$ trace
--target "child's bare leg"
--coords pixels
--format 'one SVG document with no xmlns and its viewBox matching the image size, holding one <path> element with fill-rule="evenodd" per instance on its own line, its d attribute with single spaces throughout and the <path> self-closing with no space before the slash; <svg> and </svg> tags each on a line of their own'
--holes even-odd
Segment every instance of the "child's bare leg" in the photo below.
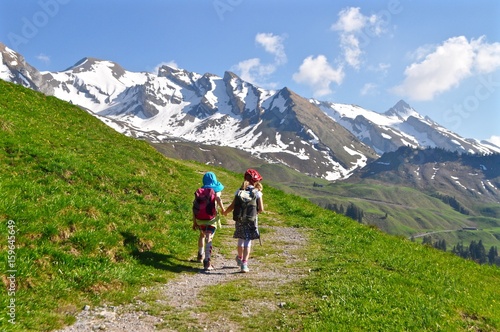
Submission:
<svg viewBox="0 0 500 332">
<path fill-rule="evenodd" d="M 241 264 L 243 257 L 243 239 L 238 239 L 237 248 L 237 252 L 236 261 L 238 266 L 241 266 Z"/>
<path fill-rule="evenodd" d="M 242 240 L 242 246 L 239 247 L 243 249 L 243 256 L 241 262 L 241 271 L 247 273 L 245 272 L 249 272 L 248 264 L 248 260 L 250 255 L 251 247 L 251 240 L 244 239 L 246 240 Z"/>
<path fill-rule="evenodd" d="M 205 247 L 205 236 L 204 232 L 200 230 L 200 232 L 198 240 L 198 260 L 200 261 L 203 259 Z"/>
<path fill-rule="evenodd" d="M 212 232 L 207 230 L 204 234 L 205 248 L 205 260 L 206 260 L 210 259 L 211 255 L 212 247 L 213 234 Z"/>
<path fill-rule="evenodd" d="M 250 255 L 252 243 L 252 240 L 244 240 L 243 254 L 242 261 L 246 263 L 248 260 Z"/>
</svg>

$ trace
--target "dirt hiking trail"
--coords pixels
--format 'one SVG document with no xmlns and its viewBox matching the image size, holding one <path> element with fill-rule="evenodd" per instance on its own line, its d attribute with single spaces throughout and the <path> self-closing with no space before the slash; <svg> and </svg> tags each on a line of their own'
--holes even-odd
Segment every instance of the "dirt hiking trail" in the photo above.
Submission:
<svg viewBox="0 0 500 332">
<path fill-rule="evenodd" d="M 272 226 L 264 226 L 266 231 L 262 236 L 262 250 L 267 253 L 258 257 L 251 256 L 249 261 L 250 273 L 241 273 L 235 261 L 236 249 L 236 241 L 229 230 L 216 233 L 214 241 L 213 265 L 215 270 L 204 272 L 200 263 L 200 272 L 180 272 L 177 277 L 165 284 L 144 288 L 134 303 L 116 306 L 105 305 L 92 308 L 88 305 L 77 315 L 75 324 L 58 331 L 60 332 L 109 331 L 113 332 L 134 331 L 140 332 L 155 331 L 182 331 L 186 330 L 203 331 L 238 331 L 242 329 L 237 321 L 231 320 L 230 315 L 213 315 L 201 311 L 204 299 L 202 294 L 207 291 L 207 287 L 237 281 L 242 278 L 250 280 L 252 286 L 260 290 L 276 290 L 289 283 L 298 281 L 308 273 L 300 262 L 305 259 L 299 253 L 305 246 L 308 240 L 304 230 L 294 228 Z M 278 310 L 286 304 L 286 294 L 275 291 L 273 298 L 263 298 L 241 301 L 236 303 L 233 310 L 240 310 L 239 315 L 245 317 L 256 315 L 264 310 Z M 217 243 L 234 244 L 234 249 L 230 254 L 222 255 Z M 151 303 L 138 299 L 147 297 L 152 293 L 156 299 Z M 258 250 L 259 241 L 255 240 L 251 251 Z M 231 224 L 223 227 L 233 229 Z M 175 319 L 168 319 L 163 317 L 175 317 Z"/>
</svg>

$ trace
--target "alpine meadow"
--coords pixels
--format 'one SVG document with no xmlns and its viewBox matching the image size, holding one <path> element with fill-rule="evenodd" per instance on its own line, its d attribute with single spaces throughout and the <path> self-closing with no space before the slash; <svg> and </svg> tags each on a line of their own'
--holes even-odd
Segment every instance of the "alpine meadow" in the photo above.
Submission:
<svg viewBox="0 0 500 332">
<path fill-rule="evenodd" d="M 203 172 L 213 171 L 226 187 L 223 199 L 229 205 L 233 191 L 241 184 L 242 175 L 225 169 L 190 161 L 167 158 L 146 142 L 122 135 L 77 106 L 12 83 L 0 80 L 0 191 L 1 249 L 3 262 L 0 329 L 6 331 L 51 331 L 73 324 L 84 306 L 117 305 L 133 302 L 140 296 L 141 289 L 160 285 L 199 273 L 199 264 L 191 260 L 196 250 L 197 233 L 191 229 L 191 204 Z M 226 321 L 237 324 L 242 331 L 500 331 L 500 270 L 497 266 L 482 265 L 401 237 L 390 235 L 314 204 L 307 199 L 273 188 L 264 181 L 266 212 L 258 218 L 264 235 L 263 246 L 255 248 L 254 257 L 265 268 L 281 263 L 271 253 L 279 249 L 280 243 L 265 242 L 266 232 L 273 232 L 273 227 L 287 227 L 307 234 L 307 242 L 299 251 L 299 262 L 296 267 L 304 276 L 278 285 L 248 282 L 243 273 L 237 281 L 225 282 L 201 289 L 203 294 L 212 294 L 209 305 L 199 305 L 192 311 L 173 317 L 170 306 L 163 307 L 152 298 L 141 298 L 148 314 L 162 318 L 164 323 L 157 330 L 176 331 L 203 330 L 203 325 L 192 317 L 223 317 Z M 227 226 L 215 237 L 221 256 L 234 257 L 231 227 Z M 256 299 L 263 305 L 248 313 L 241 304 Z"/>
</svg>

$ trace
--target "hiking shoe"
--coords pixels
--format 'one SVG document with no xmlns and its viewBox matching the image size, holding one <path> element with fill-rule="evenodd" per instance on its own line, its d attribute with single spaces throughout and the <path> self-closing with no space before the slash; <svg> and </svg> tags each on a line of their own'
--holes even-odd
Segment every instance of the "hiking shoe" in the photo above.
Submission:
<svg viewBox="0 0 500 332">
<path fill-rule="evenodd" d="M 197 258 L 197 262 L 201 263 L 203 260 L 203 254 L 198 253 Z"/>
<path fill-rule="evenodd" d="M 241 267 L 241 271 L 242 273 L 246 273 L 250 271 L 247 264 L 242 264 Z"/>
<path fill-rule="evenodd" d="M 238 267 L 241 267 L 242 263 L 242 261 L 240 257 L 238 256 L 237 255 L 235 259 Z"/>
<path fill-rule="evenodd" d="M 214 269 L 212 265 L 211 264 L 210 259 L 206 260 L 203 261 L 204 269 L 205 271 L 209 271 Z"/>
</svg>

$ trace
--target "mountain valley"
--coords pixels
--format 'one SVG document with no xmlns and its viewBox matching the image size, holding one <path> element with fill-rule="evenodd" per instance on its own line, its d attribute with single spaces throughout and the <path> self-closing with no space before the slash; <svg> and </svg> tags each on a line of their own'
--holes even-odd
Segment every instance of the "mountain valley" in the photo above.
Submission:
<svg viewBox="0 0 500 332">
<path fill-rule="evenodd" d="M 297 192 L 323 207 L 355 203 L 365 212 L 363 223 L 373 225 L 387 232 L 408 237 L 425 232 L 473 227 L 489 229 L 484 235 L 485 243 L 500 245 L 500 210 L 500 176 L 498 165 L 499 147 L 472 139 L 463 138 L 418 113 L 404 101 L 400 101 L 384 113 L 376 113 L 355 105 L 326 102 L 301 97 L 286 87 L 276 91 L 263 89 L 243 80 L 233 73 L 227 72 L 221 77 L 207 73 L 203 75 L 167 66 L 160 67 L 158 73 L 130 72 L 114 62 L 87 57 L 61 72 L 41 72 L 27 63 L 22 56 L 0 43 L 0 78 L 22 85 L 77 105 L 119 132 L 137 139 L 145 140 L 166 156 L 186 160 L 193 160 L 238 172 L 250 165 L 260 170 L 270 183 L 291 192 Z M 444 197 L 454 198 L 468 214 L 459 213 L 442 201 Z M 449 238 L 450 243 L 460 242 L 460 237 Z M 387 190 L 406 194 L 389 195 Z"/>
</svg>

